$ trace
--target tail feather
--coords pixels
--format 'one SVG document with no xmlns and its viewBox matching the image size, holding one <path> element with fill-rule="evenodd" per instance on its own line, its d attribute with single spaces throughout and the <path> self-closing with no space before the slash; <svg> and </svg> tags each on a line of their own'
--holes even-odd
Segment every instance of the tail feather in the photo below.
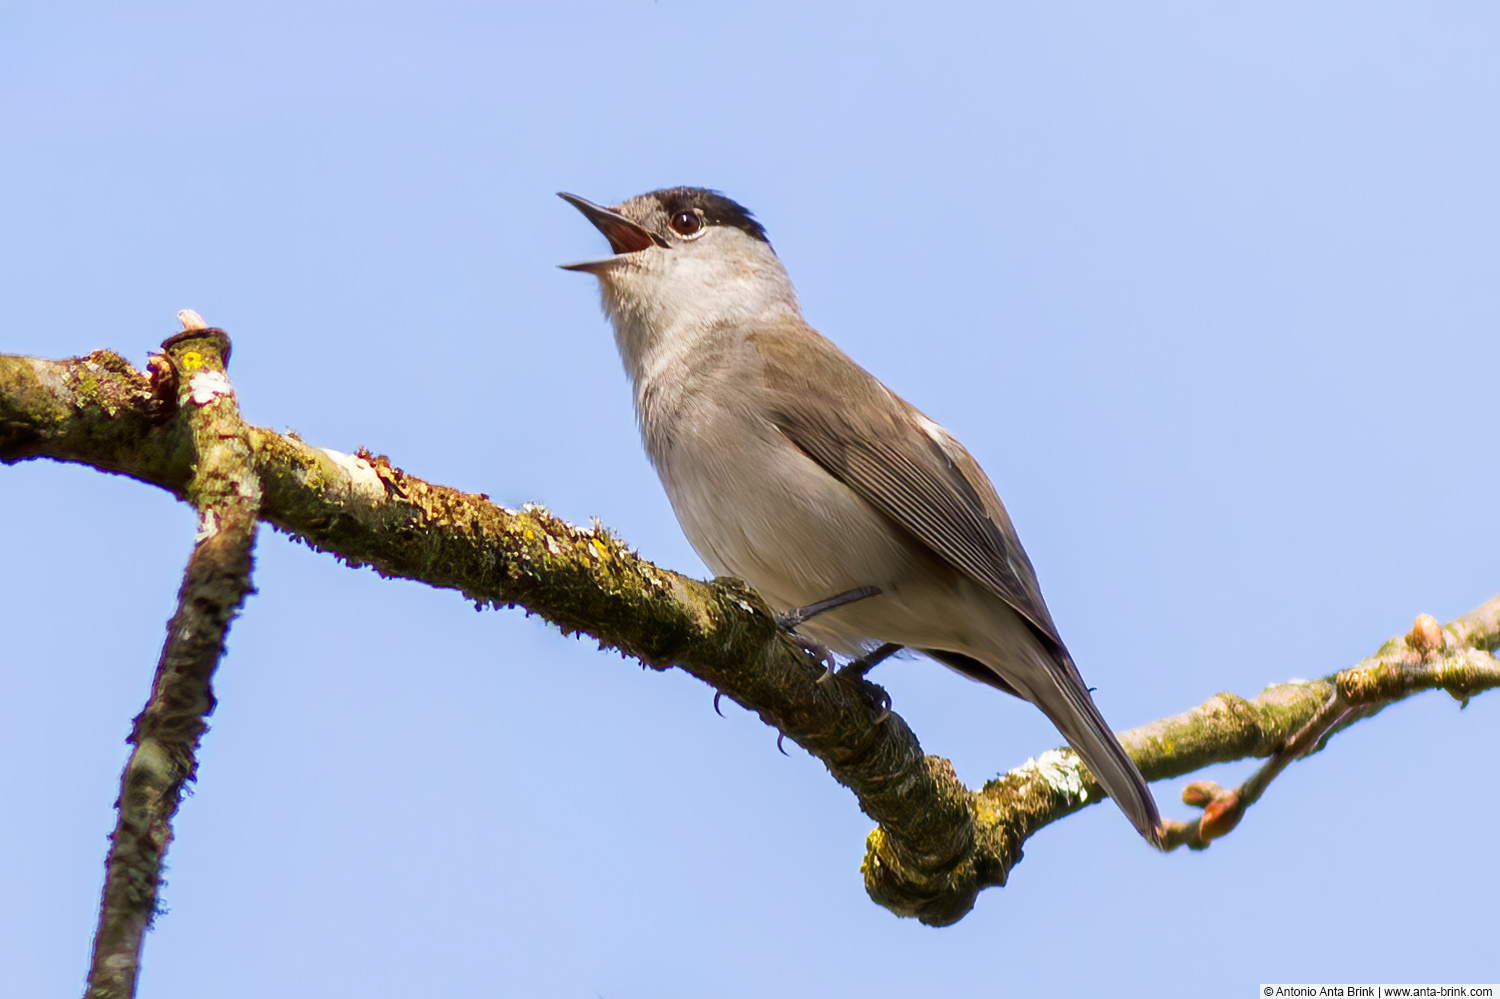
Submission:
<svg viewBox="0 0 1500 999">
<path fill-rule="evenodd" d="M 1154 845 L 1160 845 L 1161 819 L 1148 784 L 1102 717 L 1075 666 L 1070 660 L 1053 660 L 1045 664 L 1046 683 L 1038 684 L 1030 699 L 1045 713 L 1087 765 L 1090 771 L 1133 824 L 1141 835 Z"/>
<path fill-rule="evenodd" d="M 1146 780 L 1114 735 L 1095 704 L 1079 672 L 1065 652 L 1044 648 L 1040 642 L 1025 642 L 1024 664 L 1016 662 L 1014 646 L 1004 658 L 1006 667 L 1003 671 L 972 657 L 947 653 L 934 654 L 953 669 L 1031 701 L 1046 715 L 1088 767 L 1091 773 L 1139 832 L 1150 843 L 1160 846 L 1162 829 L 1160 815 Z"/>
</svg>

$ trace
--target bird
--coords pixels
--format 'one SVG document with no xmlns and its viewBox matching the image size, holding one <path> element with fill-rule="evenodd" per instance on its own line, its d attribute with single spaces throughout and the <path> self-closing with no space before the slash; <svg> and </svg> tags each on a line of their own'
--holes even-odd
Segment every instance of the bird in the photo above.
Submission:
<svg viewBox="0 0 1500 999">
<path fill-rule="evenodd" d="M 793 284 L 761 223 L 749 210 L 715 190 L 675 186 L 642 194 L 610 207 L 558 192 L 608 239 L 611 255 L 559 266 L 597 277 L 603 306 L 629 379 L 642 442 L 689 542 L 715 575 L 739 577 L 779 613 L 824 606 L 797 626 L 800 634 L 848 657 L 902 646 L 916 650 L 970 678 L 1030 701 L 1049 718 L 1143 838 L 1159 847 L 1164 829 L 1148 785 L 1099 712 L 1045 604 L 1032 564 L 995 489 L 973 456 L 944 428 L 901 398 L 805 322 Z"/>
</svg>

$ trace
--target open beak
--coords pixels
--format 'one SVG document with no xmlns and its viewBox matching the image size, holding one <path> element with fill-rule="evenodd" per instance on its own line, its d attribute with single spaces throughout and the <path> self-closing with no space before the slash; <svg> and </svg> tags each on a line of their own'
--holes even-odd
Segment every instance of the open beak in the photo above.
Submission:
<svg viewBox="0 0 1500 999">
<path fill-rule="evenodd" d="M 568 193 L 558 191 L 558 196 L 576 208 L 606 236 L 615 255 L 611 257 L 559 265 L 563 269 L 595 273 L 617 262 L 621 256 L 638 252 L 658 245 L 666 247 L 665 241 L 655 237 L 640 225 L 617 212 Z"/>
</svg>

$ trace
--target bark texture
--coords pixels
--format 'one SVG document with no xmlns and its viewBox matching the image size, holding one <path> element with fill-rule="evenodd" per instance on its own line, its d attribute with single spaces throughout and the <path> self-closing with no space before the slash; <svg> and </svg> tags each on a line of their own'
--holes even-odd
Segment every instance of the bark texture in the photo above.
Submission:
<svg viewBox="0 0 1500 999">
<path fill-rule="evenodd" d="M 882 690 L 848 674 L 819 683 L 823 667 L 778 630 L 758 597 L 733 580 L 695 581 L 642 560 L 597 524 L 587 529 L 563 523 L 541 508 L 504 509 L 479 496 L 426 482 L 365 451 L 351 455 L 311 447 L 296 437 L 247 426 L 244 440 L 263 492 L 261 519 L 350 564 L 459 591 L 478 605 L 521 606 L 572 632 L 584 632 L 658 670 L 677 666 L 711 685 L 817 756 L 879 825 L 869 836 L 863 870 L 870 896 L 893 912 L 941 926 L 963 918 L 983 888 L 1004 884 L 1028 837 L 1043 826 L 1102 798 L 1100 789 L 1070 749 L 1050 751 L 974 791 L 960 784 L 947 760 L 927 755 L 898 714 L 882 718 Z M 1327 711 L 1337 692 L 1360 712 L 1336 714 L 1309 749 L 1342 726 L 1416 690 L 1442 688 L 1464 697 L 1500 683 L 1500 667 L 1489 653 L 1500 640 L 1499 597 L 1432 636 L 1393 640 L 1363 664 L 1320 680 L 1272 686 L 1250 701 L 1225 692 L 1188 711 L 1122 734 L 1121 741 L 1150 781 L 1183 775 L 1212 763 L 1275 755 Z M 151 483 L 184 498 L 193 494 L 192 458 L 148 380 L 112 353 L 98 352 L 64 362 L 0 356 L 0 462 L 44 457 L 79 462 Z M 1170 845 L 1202 846 L 1228 828 L 1194 821 L 1174 828 Z M 1191 801 L 1218 816 L 1220 795 L 1198 788 Z"/>
<path fill-rule="evenodd" d="M 190 472 L 180 488 L 198 510 L 199 526 L 146 706 L 135 719 L 128 741 L 133 748 L 122 774 L 116 829 L 112 832 L 86 995 L 111 999 L 135 995 L 143 937 L 156 910 L 163 860 L 172 836 L 171 826 L 185 783 L 195 778 L 198 746 L 214 704 L 211 679 L 223 652 L 227 628 L 250 590 L 251 552 L 258 521 L 260 490 L 243 424 L 225 370 L 230 345 L 221 331 L 194 327 L 168 340 L 151 364 L 155 383 L 143 387 L 113 359 L 94 361 L 106 374 L 97 378 L 90 363 L 71 368 L 64 391 L 86 394 L 102 414 L 143 408 L 159 421 L 175 453 L 185 456 Z M 103 433 L 128 430 L 116 420 L 81 428 Z M 89 443 L 110 446 L 118 441 L 107 436 Z M 72 423 L 56 410 L 50 418 Z"/>
</svg>

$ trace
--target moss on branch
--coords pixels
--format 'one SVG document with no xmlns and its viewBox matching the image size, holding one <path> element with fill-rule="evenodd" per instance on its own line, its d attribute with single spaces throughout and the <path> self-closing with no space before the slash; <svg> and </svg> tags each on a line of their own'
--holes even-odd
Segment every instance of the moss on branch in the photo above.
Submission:
<svg viewBox="0 0 1500 999">
<path fill-rule="evenodd" d="M 479 605 L 522 606 L 570 632 L 584 632 L 658 670 L 675 665 L 715 687 L 818 757 L 880 825 L 870 836 L 862 872 L 873 899 L 899 914 L 942 926 L 963 917 L 982 888 L 1004 884 L 1028 837 L 1043 826 L 1102 798 L 1101 789 L 1069 749 L 1046 753 L 974 791 L 962 786 L 946 760 L 924 754 L 916 737 L 895 713 L 881 722 L 879 690 L 849 675 L 818 683 L 822 668 L 777 630 L 759 598 L 733 581 L 705 583 L 656 567 L 600 527 L 569 526 L 538 507 L 509 510 L 478 496 L 426 482 L 367 452 L 346 454 L 314 448 L 292 435 L 251 427 L 247 437 L 263 492 L 262 520 L 353 565 L 458 591 Z M 190 451 L 161 417 L 150 382 L 113 354 L 101 353 L 58 362 L 0 356 L 0 462 L 45 458 L 78 462 L 150 482 L 180 497 L 187 495 L 191 472 Z M 1209 764 L 1272 754 L 1309 723 L 1335 692 L 1353 682 L 1340 673 L 1320 680 L 1271 686 L 1250 701 L 1224 692 L 1183 713 L 1124 733 L 1121 740 L 1149 780 L 1180 776 Z M 1499 598 L 1445 628 L 1445 647 L 1399 664 L 1375 663 L 1376 700 L 1439 686 L 1468 695 L 1497 684 L 1496 666 L 1488 651 L 1500 643 Z"/>
</svg>

